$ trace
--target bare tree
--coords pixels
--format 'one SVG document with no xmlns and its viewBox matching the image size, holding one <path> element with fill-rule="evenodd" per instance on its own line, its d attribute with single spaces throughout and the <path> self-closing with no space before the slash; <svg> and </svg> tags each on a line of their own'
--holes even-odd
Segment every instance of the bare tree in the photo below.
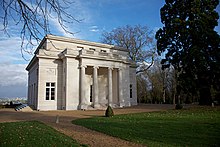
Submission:
<svg viewBox="0 0 220 147">
<path fill-rule="evenodd" d="M 166 80 L 164 75 L 165 75 L 164 73 L 166 72 L 162 71 L 160 64 L 157 60 L 155 63 L 154 61 L 154 65 L 149 69 L 151 70 L 146 71 L 144 75 L 145 75 L 145 76 L 148 80 L 149 81 L 149 85 L 151 85 L 150 92 L 150 94 L 152 98 L 154 103 L 160 103 L 166 99 L 162 96 L 165 96 L 165 82 Z"/>
<path fill-rule="evenodd" d="M 140 75 L 137 75 L 137 92 L 138 90 L 137 94 L 138 100 L 137 98 L 139 104 L 140 103 L 147 103 L 151 102 L 150 103 L 152 102 L 148 95 L 148 84 L 147 86 L 148 82 L 147 80 L 142 74 L 138 74 Z"/>
<path fill-rule="evenodd" d="M 74 17 L 69 13 L 66 11 L 68 7 L 72 2 L 65 0 L 32 0 L 28 1 L 22 0 L 1 0 L 0 3 L 0 8 L 1 12 L 0 17 L 1 22 L 3 25 L 3 31 L 9 35 L 10 37 L 10 33 L 7 31 L 9 23 L 12 24 L 21 26 L 20 31 L 20 37 L 22 41 L 21 45 L 21 49 L 22 57 L 24 51 L 28 53 L 31 53 L 32 51 L 30 47 L 34 45 L 34 42 L 39 42 L 44 35 L 47 34 L 51 34 L 50 31 L 50 20 L 52 19 L 56 19 L 64 31 L 70 34 L 73 34 L 73 32 L 69 31 L 66 25 L 67 23 L 80 22 L 80 20 L 79 20 Z"/>
<path fill-rule="evenodd" d="M 146 26 L 139 26 L 141 25 L 132 26 L 126 25 L 128 26 L 120 27 L 114 29 L 110 32 L 104 32 L 102 35 L 101 41 L 104 43 L 115 45 L 128 49 L 129 53 L 128 55 L 130 59 L 137 63 L 138 62 L 143 63 L 150 62 L 150 66 L 149 64 L 143 64 L 138 68 L 137 73 L 143 72 L 150 68 L 153 64 L 155 54 L 156 46 L 154 39 L 154 35 L 152 30 L 151 30 Z"/>
<path fill-rule="evenodd" d="M 140 100 L 149 103 L 171 103 L 172 101 L 172 96 L 174 95 L 175 98 L 175 91 L 173 91 L 173 89 L 175 90 L 174 83 L 175 85 L 175 80 L 173 68 L 170 68 L 162 70 L 160 62 L 160 61 L 159 57 L 157 60 L 156 58 L 154 63 L 149 70 L 146 71 L 141 74 L 138 74 L 137 79 L 137 84 L 139 84 L 138 94 L 141 95 Z M 142 86 L 147 86 L 145 87 L 140 87 Z M 143 89 L 145 90 L 143 94 Z"/>
</svg>

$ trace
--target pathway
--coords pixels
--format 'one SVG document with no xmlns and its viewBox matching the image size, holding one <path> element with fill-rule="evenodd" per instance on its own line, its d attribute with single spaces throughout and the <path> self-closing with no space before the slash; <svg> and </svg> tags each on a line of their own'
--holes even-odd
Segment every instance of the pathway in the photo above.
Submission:
<svg viewBox="0 0 220 147">
<path fill-rule="evenodd" d="M 96 110 L 82 111 L 78 110 L 74 111 L 44 111 L 22 112 L 17 112 L 12 109 L 0 109 L 0 123 L 3 122 L 25 121 L 28 120 L 37 120 L 51 126 L 57 130 L 69 136 L 70 136 L 78 142 L 82 144 L 87 144 L 92 147 L 113 147 L 117 146 L 124 147 L 129 147 L 127 146 L 136 147 L 141 146 L 143 145 L 133 143 L 114 137 L 88 129 L 84 127 L 72 124 L 71 121 L 75 119 L 92 117 L 95 116 L 103 116 L 105 112 L 106 111 L 100 110 Z M 160 104 L 153 105 L 147 104 L 149 105 L 143 105 L 120 109 L 114 109 L 114 113 L 117 115 L 118 114 L 122 114 L 135 113 L 146 112 L 159 111 L 164 110 L 171 109 L 175 106 L 171 105 L 158 105 Z M 54 123 L 56 122 L 56 118 L 57 114 L 59 117 L 59 123 Z"/>
</svg>

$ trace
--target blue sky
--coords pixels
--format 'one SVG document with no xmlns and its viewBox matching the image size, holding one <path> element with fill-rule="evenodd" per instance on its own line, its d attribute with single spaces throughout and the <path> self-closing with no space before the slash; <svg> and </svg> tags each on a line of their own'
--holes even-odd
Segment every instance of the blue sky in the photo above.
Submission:
<svg viewBox="0 0 220 147">
<path fill-rule="evenodd" d="M 70 28 L 74 32 L 80 32 L 74 35 L 77 38 L 93 41 L 100 41 L 100 36 L 103 31 L 109 31 L 115 28 L 120 26 L 131 25 L 135 25 L 139 24 L 148 26 L 152 29 L 156 29 L 159 27 L 161 27 L 159 10 L 164 4 L 163 0 L 97 0 L 89 1 L 84 0 L 80 1 L 76 1 L 73 5 L 76 5 L 76 9 L 69 11 L 77 18 L 82 19 L 82 22 L 74 24 L 74 28 Z M 60 34 L 59 30 L 52 32 L 55 34 Z M 65 36 L 65 33 L 61 34 Z"/>
<path fill-rule="evenodd" d="M 56 20 L 51 20 L 51 33 L 57 35 L 61 36 L 72 37 L 80 39 L 92 41 L 99 42 L 101 35 L 103 31 L 109 31 L 120 26 L 131 25 L 137 25 L 137 24 L 150 26 L 149 28 L 156 31 L 158 28 L 162 27 L 160 20 L 160 9 L 164 4 L 164 0 L 74 0 L 74 2 L 67 11 L 69 12 L 78 19 L 82 19 L 81 23 L 76 22 L 72 24 L 67 25 L 71 32 L 79 32 L 72 36 L 63 31 Z M 29 62 L 23 59 L 20 52 L 20 44 L 19 33 L 18 30 L 22 29 L 18 26 L 10 25 L 8 29 L 11 36 L 9 37 L 3 32 L 0 31 L 1 34 L 0 39 L 0 72 L 1 70 L 0 79 L 0 97 L 26 97 L 27 93 L 27 71 L 26 73 L 25 68 Z M 25 54 L 26 59 L 31 59 L 32 55 Z M 220 29 L 219 25 L 216 29 L 220 35 Z M 217 10 L 219 11 L 220 7 L 218 6 Z M 0 28 L 2 28 L 2 24 L 0 24 Z"/>
</svg>

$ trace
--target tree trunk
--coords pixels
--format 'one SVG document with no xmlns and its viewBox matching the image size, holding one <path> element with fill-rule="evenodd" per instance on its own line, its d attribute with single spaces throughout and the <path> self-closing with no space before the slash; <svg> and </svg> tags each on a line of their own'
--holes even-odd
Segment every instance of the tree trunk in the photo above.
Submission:
<svg viewBox="0 0 220 147">
<path fill-rule="evenodd" d="M 180 98 L 180 93 L 178 96 L 178 104 L 180 104 L 181 103 Z"/>
<path fill-rule="evenodd" d="M 210 89 L 208 88 L 201 88 L 199 92 L 200 94 L 199 104 L 202 105 L 211 105 L 212 101 Z"/>
<path fill-rule="evenodd" d="M 175 105 L 176 104 L 175 101 L 176 94 L 174 92 L 173 99 L 173 104 Z"/>
<path fill-rule="evenodd" d="M 205 74 L 206 73 L 202 73 L 201 75 L 200 73 L 199 80 L 199 104 L 202 105 L 211 105 L 212 101 L 212 99 L 210 89 L 210 79 L 207 78 Z"/>
<path fill-rule="evenodd" d="M 163 103 L 165 103 L 166 92 L 164 87 L 163 92 Z"/>
</svg>

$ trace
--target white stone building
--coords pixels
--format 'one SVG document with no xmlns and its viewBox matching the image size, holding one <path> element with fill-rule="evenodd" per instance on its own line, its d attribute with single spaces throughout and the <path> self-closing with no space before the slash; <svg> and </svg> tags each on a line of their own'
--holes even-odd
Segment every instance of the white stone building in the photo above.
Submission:
<svg viewBox="0 0 220 147">
<path fill-rule="evenodd" d="M 26 69 L 28 72 L 28 104 L 38 110 L 66 110 L 89 109 L 98 109 L 103 108 L 109 105 L 113 107 L 122 107 L 126 106 L 137 105 L 136 86 L 136 75 L 135 64 L 129 61 L 127 57 L 127 50 L 116 46 L 98 43 L 51 35 L 45 36 L 36 50 L 32 59 Z"/>
</svg>

